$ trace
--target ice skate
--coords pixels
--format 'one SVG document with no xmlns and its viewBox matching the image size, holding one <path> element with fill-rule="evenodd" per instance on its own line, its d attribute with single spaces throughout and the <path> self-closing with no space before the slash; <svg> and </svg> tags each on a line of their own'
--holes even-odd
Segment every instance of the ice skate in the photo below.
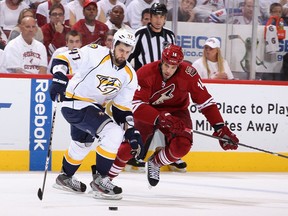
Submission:
<svg viewBox="0 0 288 216">
<path fill-rule="evenodd" d="M 101 199 L 118 200 L 122 199 L 122 188 L 119 187 L 114 185 L 111 181 L 108 176 L 102 176 L 96 171 L 95 175 L 94 173 L 93 176 L 93 180 L 90 184 L 94 196 L 93 197 L 97 199 Z"/>
<path fill-rule="evenodd" d="M 181 159 L 179 159 L 173 163 L 169 165 L 168 166 L 169 170 L 171 171 L 184 173 L 188 170 L 186 170 L 187 165 L 186 162 L 185 162 Z"/>
<path fill-rule="evenodd" d="M 56 184 L 53 185 L 55 188 L 67 191 L 79 193 L 84 193 L 86 190 L 86 185 L 80 181 L 77 180 L 74 176 L 70 177 L 63 173 L 60 173 L 56 179 Z"/>
<path fill-rule="evenodd" d="M 145 171 L 145 162 L 141 159 L 137 160 L 134 158 L 133 158 L 129 160 L 126 165 L 124 169 L 125 171 L 129 172 L 133 172 L 144 173 Z"/>
<path fill-rule="evenodd" d="M 152 155 L 148 160 L 146 164 L 146 166 L 147 178 L 150 186 L 155 187 L 158 183 L 160 179 L 160 166 L 154 163 L 153 161 L 154 155 Z"/>
</svg>

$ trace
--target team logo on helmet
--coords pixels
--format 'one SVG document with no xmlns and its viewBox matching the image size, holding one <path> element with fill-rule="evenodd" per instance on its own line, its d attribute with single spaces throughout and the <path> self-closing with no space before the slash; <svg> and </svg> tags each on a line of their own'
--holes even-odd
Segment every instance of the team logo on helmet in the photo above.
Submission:
<svg viewBox="0 0 288 216">
<path fill-rule="evenodd" d="M 136 42 L 135 36 L 134 33 L 128 31 L 124 29 L 120 29 L 114 34 L 113 41 L 113 45 L 115 48 L 115 45 L 118 41 L 124 43 L 133 47 L 135 46 Z"/>
</svg>

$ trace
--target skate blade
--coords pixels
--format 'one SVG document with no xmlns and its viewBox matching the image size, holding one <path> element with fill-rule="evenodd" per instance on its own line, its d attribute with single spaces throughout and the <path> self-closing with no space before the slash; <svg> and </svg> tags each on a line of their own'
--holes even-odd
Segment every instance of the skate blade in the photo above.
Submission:
<svg viewBox="0 0 288 216">
<path fill-rule="evenodd" d="M 137 167 L 130 165 L 126 165 L 124 169 L 126 172 L 131 172 L 140 173 L 144 173 L 145 171 L 145 167 Z"/>
<path fill-rule="evenodd" d="M 89 191 L 89 194 L 92 194 L 92 197 L 96 199 L 114 200 L 121 200 L 123 198 L 122 195 L 122 194 L 109 195 L 98 191 L 91 191 L 93 190 Z"/>
<path fill-rule="evenodd" d="M 56 183 L 55 182 L 52 186 L 57 189 L 60 190 L 61 190 L 74 193 L 77 194 L 82 194 L 86 192 L 76 191 L 68 187 L 60 185 Z"/>
<path fill-rule="evenodd" d="M 173 172 L 186 173 L 187 169 L 186 171 L 186 168 L 180 169 L 174 166 L 170 165 L 168 165 L 169 170 Z"/>
</svg>

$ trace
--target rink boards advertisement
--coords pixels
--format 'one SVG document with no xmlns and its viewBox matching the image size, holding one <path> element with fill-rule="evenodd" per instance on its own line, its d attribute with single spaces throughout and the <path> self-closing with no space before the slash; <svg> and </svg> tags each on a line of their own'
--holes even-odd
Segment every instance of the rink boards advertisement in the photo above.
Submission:
<svg viewBox="0 0 288 216">
<path fill-rule="evenodd" d="M 0 75 L 0 125 L 1 129 L 0 144 L 0 170 L 31 170 L 35 171 L 44 169 L 51 129 L 52 105 L 49 95 L 48 88 L 51 81 L 50 76 L 32 76 L 28 77 L 16 75 Z M 225 81 L 214 82 L 208 80 L 203 82 L 215 99 L 226 123 L 238 137 L 241 143 L 270 151 L 288 155 L 288 100 L 285 93 L 288 92 L 288 82 L 242 81 Z M 257 151 L 249 148 L 239 147 L 237 151 L 223 151 L 217 140 L 194 133 L 193 140 L 193 145 L 189 154 L 183 158 L 188 164 L 188 171 L 288 171 L 287 159 Z M 62 155 L 69 145 L 70 141 L 70 133 L 69 126 L 61 115 L 61 102 L 57 106 L 56 118 L 52 144 L 52 152 L 50 170 L 58 171 L 61 167 Z M 212 134 L 213 130 L 202 114 L 197 109 L 192 102 L 189 108 L 193 122 L 193 129 L 208 134 Z M 82 165 L 80 170 L 90 170 L 90 166 L 95 160 L 95 155 L 92 151 L 85 160 L 87 163 Z M 161 144 L 161 134 L 156 134 L 152 143 L 150 150 Z"/>
</svg>

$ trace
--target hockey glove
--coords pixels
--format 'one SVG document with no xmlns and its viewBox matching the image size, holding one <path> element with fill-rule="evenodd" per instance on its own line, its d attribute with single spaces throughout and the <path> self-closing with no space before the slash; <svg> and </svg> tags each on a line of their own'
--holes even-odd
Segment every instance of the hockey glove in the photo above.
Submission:
<svg viewBox="0 0 288 216">
<path fill-rule="evenodd" d="M 220 146 L 225 150 L 236 150 L 238 147 L 238 145 L 237 145 L 239 141 L 236 135 L 230 131 L 230 129 L 226 126 L 224 126 L 222 127 L 213 133 L 213 137 L 214 136 L 220 137 L 228 140 L 226 141 L 219 140 Z"/>
<path fill-rule="evenodd" d="M 164 128 L 168 129 L 171 133 L 178 134 L 182 134 L 186 127 L 183 121 L 167 112 L 161 112 L 157 120 L 157 123 L 160 128 Z"/>
<path fill-rule="evenodd" d="M 63 101 L 65 97 L 65 93 L 68 82 L 68 78 L 64 74 L 60 72 L 56 72 L 53 76 L 52 85 L 51 83 L 49 91 L 50 93 L 50 97 L 52 101 L 55 101 L 57 98 L 57 102 L 61 102 Z"/>
<path fill-rule="evenodd" d="M 137 158 L 141 158 L 143 153 L 143 144 L 141 136 L 139 132 L 139 131 L 134 128 L 131 128 L 127 129 L 124 135 L 125 139 L 128 140 L 129 143 L 131 147 L 131 155 L 133 155 L 137 160 Z"/>
</svg>

